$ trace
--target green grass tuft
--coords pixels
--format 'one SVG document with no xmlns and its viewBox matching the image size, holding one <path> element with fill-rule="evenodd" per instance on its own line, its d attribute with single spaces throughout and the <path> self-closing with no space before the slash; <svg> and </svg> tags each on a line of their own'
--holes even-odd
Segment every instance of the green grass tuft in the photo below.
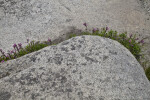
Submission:
<svg viewBox="0 0 150 100">
<path fill-rule="evenodd" d="M 145 71 L 145 73 L 149 81 L 150 81 L 150 65 Z"/>
<path fill-rule="evenodd" d="M 141 54 L 141 49 L 144 43 L 144 39 L 140 40 L 137 38 L 136 39 L 136 35 L 133 36 L 132 34 L 129 36 L 128 37 L 126 32 L 120 34 L 119 35 L 117 31 L 109 30 L 108 31 L 108 27 L 100 29 L 102 30 L 100 31 L 99 29 L 95 29 L 95 28 L 91 31 L 93 32 L 88 32 L 87 29 L 87 25 L 86 23 L 82 24 L 86 27 L 86 31 L 81 33 L 77 36 L 81 35 L 92 35 L 99 36 L 112 39 L 117 41 L 126 47 L 135 57 L 139 62 L 142 65 L 146 68 L 147 61 L 146 61 L 142 63 L 141 62 L 141 58 L 142 58 L 145 56 Z M 5 54 L 2 50 L 1 48 L 0 51 L 2 54 L 2 56 L 0 56 L 0 62 L 2 62 L 3 64 L 3 62 L 8 60 L 15 59 L 22 56 L 30 53 L 41 49 L 47 46 L 51 45 L 55 45 L 57 44 L 52 44 L 51 40 L 49 38 L 48 41 L 42 42 L 44 43 L 36 42 L 32 41 L 28 43 L 28 45 L 23 48 L 22 47 L 20 48 L 16 44 L 13 45 L 15 52 L 11 53 L 7 53 L 7 57 Z M 145 70 L 145 72 L 147 77 L 150 81 L 150 67 Z M 69 38 L 71 38 L 76 36 L 78 35 L 74 34 L 70 34 Z M 28 39 L 27 41 L 29 41 Z M 20 45 L 21 47 L 21 44 Z"/>
<path fill-rule="evenodd" d="M 46 41 L 42 43 L 38 42 L 37 42 L 32 41 L 28 43 L 28 45 L 23 48 L 18 49 L 20 50 L 16 49 L 17 48 L 19 47 L 17 46 L 13 49 L 15 49 L 14 51 L 16 52 L 10 53 L 6 53 L 9 55 L 6 56 L 4 52 L 0 58 L 0 62 L 3 62 L 8 60 L 15 59 L 27 54 L 31 53 L 35 51 L 37 51 L 47 46 L 52 45 L 51 42 L 52 41 Z"/>
<path fill-rule="evenodd" d="M 133 36 L 128 37 L 126 32 L 121 34 L 117 34 L 117 31 L 110 30 L 110 31 L 105 30 L 105 28 L 104 28 L 100 31 L 98 30 L 92 33 L 88 32 L 84 32 L 80 34 L 83 35 L 93 35 L 109 38 L 115 40 L 119 42 L 127 48 L 135 57 L 138 61 L 139 61 L 139 60 L 142 55 L 140 54 L 141 52 L 141 50 L 142 46 L 140 41 L 139 43 L 136 39 L 136 36 L 135 35 Z M 76 36 L 75 34 L 71 34 L 70 37 L 71 38 Z"/>
</svg>

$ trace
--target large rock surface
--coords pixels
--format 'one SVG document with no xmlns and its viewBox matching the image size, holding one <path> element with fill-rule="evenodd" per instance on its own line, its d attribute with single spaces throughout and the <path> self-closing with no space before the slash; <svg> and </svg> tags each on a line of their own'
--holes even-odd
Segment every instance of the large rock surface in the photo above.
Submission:
<svg viewBox="0 0 150 100">
<path fill-rule="evenodd" d="M 143 9 L 144 7 L 147 12 L 148 13 L 150 14 L 150 0 L 138 0 L 141 2 Z"/>
<path fill-rule="evenodd" d="M 18 42 L 24 43 L 28 37 L 31 40 L 41 40 L 39 41 L 47 40 L 48 37 L 52 39 L 56 39 L 57 38 L 61 35 L 67 33 L 65 32 L 69 31 L 70 26 L 74 26 L 78 29 L 84 29 L 83 23 L 86 22 L 90 25 L 89 28 L 96 27 L 100 28 L 106 26 L 106 25 L 112 29 L 122 32 L 126 31 L 130 34 L 131 33 L 135 33 L 140 34 L 144 37 L 146 36 L 150 36 L 150 22 L 149 17 L 142 8 L 140 4 L 139 0 L 0 0 L 0 48 L 5 50 L 6 51 L 10 49 L 14 43 L 20 43 Z M 150 43 L 150 41 L 146 42 Z M 150 54 L 150 49 L 149 52 Z"/>
<path fill-rule="evenodd" d="M 79 36 L 74 38 L 67 40 L 55 46 L 50 46 L 43 49 L 39 51 L 29 54 L 17 59 L 3 63 L 0 66 L 1 71 L 5 72 L 10 71 L 9 76 L 4 77 L 0 79 L 0 100 L 150 100 L 150 84 L 144 73 L 144 71 L 140 65 L 130 52 L 126 48 L 116 41 L 106 38 L 95 36 Z"/>
</svg>

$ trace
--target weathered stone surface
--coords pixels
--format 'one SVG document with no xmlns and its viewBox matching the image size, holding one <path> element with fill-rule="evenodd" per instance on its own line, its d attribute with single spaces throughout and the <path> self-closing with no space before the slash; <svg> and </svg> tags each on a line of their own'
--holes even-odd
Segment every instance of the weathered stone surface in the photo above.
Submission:
<svg viewBox="0 0 150 100">
<path fill-rule="evenodd" d="M 144 7 L 147 12 L 148 13 L 150 14 L 150 0 L 139 0 L 141 3 L 143 7 L 143 9 Z"/>
<path fill-rule="evenodd" d="M 150 84 L 144 73 L 144 71 L 140 65 L 130 52 L 118 42 L 110 39 L 96 36 L 79 36 L 74 38 L 67 40 L 55 46 L 50 46 L 43 49 L 34 53 L 26 55 L 18 59 L 6 62 L 0 65 L 1 69 L 7 71 L 12 67 L 10 71 L 10 75 L 6 77 L 0 78 L 0 100 L 150 100 Z"/>
<path fill-rule="evenodd" d="M 42 41 L 47 40 L 48 37 L 52 39 L 52 40 L 55 39 L 61 35 L 67 33 L 65 32 L 69 30 L 68 26 L 74 26 L 78 29 L 84 29 L 83 23 L 86 22 L 90 25 L 89 28 L 93 27 L 97 27 L 100 28 L 106 26 L 106 25 L 110 28 L 119 31 L 119 32 L 126 31 L 130 34 L 131 33 L 135 33 L 140 34 L 144 37 L 146 36 L 150 36 L 150 20 L 148 20 L 149 16 L 145 14 L 144 9 L 142 9 L 140 4 L 136 1 L 140 1 L 138 0 L 92 0 L 94 1 L 86 0 L 0 0 L 0 48 L 5 50 L 6 51 L 10 49 L 14 43 L 20 43 L 18 42 L 24 43 L 28 37 L 31 40 L 36 40 Z M 148 39 L 147 43 L 149 44 L 150 42 Z M 150 55 L 149 53 L 146 54 Z"/>
</svg>

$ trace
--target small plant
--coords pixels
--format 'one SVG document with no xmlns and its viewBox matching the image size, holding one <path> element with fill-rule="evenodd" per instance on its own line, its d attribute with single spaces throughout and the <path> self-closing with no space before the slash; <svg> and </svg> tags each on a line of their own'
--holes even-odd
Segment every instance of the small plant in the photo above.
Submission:
<svg viewBox="0 0 150 100">
<path fill-rule="evenodd" d="M 140 40 L 138 39 L 140 38 L 136 38 L 136 35 L 131 34 L 128 36 L 127 37 L 127 32 L 126 32 L 119 34 L 118 35 L 117 31 L 109 30 L 109 28 L 107 27 L 103 28 L 100 30 L 97 28 L 93 28 L 92 32 L 88 32 L 88 27 L 87 23 L 84 23 L 85 29 L 86 31 L 81 33 L 80 35 L 93 35 L 109 38 L 115 40 L 119 42 L 127 48 L 135 57 L 143 67 L 145 71 L 146 75 L 150 81 L 150 65 L 149 68 L 145 69 L 146 67 L 147 61 L 141 62 L 141 59 L 144 59 L 144 55 L 141 54 L 141 49 L 144 44 L 144 39 Z M 46 41 L 42 43 L 33 41 L 29 42 L 29 39 L 27 39 L 28 46 L 27 44 L 27 46 L 23 48 L 21 43 L 17 44 L 19 45 L 15 44 L 13 46 L 14 50 L 8 51 L 6 54 L 1 48 L 0 51 L 2 55 L 1 57 L 0 55 L 0 62 L 2 63 L 8 60 L 14 59 L 20 57 L 24 55 L 38 50 L 50 45 L 52 45 L 52 41 L 49 39 Z M 77 36 L 76 34 L 70 34 L 69 38 L 71 38 Z"/>
<path fill-rule="evenodd" d="M 82 24 L 84 25 L 86 29 L 84 30 L 87 30 L 79 35 L 93 35 L 109 38 L 115 40 L 119 42 L 127 48 L 135 57 L 143 67 L 145 71 L 147 77 L 150 81 L 150 66 L 146 69 L 145 70 L 147 63 L 150 62 L 146 60 L 143 62 L 142 63 L 141 59 L 145 59 L 144 55 L 142 54 L 141 53 L 141 48 L 143 47 L 144 43 L 144 39 L 140 40 L 138 39 L 140 38 L 136 38 L 136 35 L 130 34 L 130 36 L 127 36 L 127 32 L 121 33 L 123 34 L 118 34 L 117 31 L 109 30 L 109 28 L 108 27 L 104 28 L 101 29 L 101 31 L 97 28 L 93 28 L 92 32 L 88 32 L 87 29 L 88 26 L 87 23 Z M 69 38 L 74 37 L 77 35 L 75 34 L 71 34 L 70 36 L 71 37 Z"/>
<path fill-rule="evenodd" d="M 149 81 L 150 81 L 150 65 L 145 71 L 145 73 Z"/>
<path fill-rule="evenodd" d="M 46 41 L 42 43 L 41 44 L 38 40 L 38 42 L 34 42 L 34 41 L 29 42 L 29 40 L 28 38 L 26 43 L 28 43 L 28 45 L 23 48 L 21 43 L 17 44 L 19 45 L 15 44 L 13 46 L 14 49 L 10 51 L 9 50 L 6 54 L 1 48 L 0 51 L 2 55 L 0 58 L 0 62 L 2 63 L 8 60 L 14 59 L 22 56 L 29 53 L 39 50 L 47 46 L 52 44 L 50 39 L 49 39 Z"/>
<path fill-rule="evenodd" d="M 129 49 L 131 53 L 135 56 L 135 58 L 139 61 L 141 56 L 143 56 L 139 53 L 141 53 L 141 49 L 144 43 L 144 40 L 143 39 L 139 41 L 138 37 L 137 39 L 135 34 L 134 37 L 132 34 L 128 37 L 126 32 L 121 34 L 118 34 L 117 31 L 109 30 L 109 29 L 108 27 L 104 28 L 101 29 L 101 31 L 97 28 L 93 28 L 92 32 L 88 32 L 87 29 L 87 23 L 82 24 L 84 25 L 86 29 L 85 29 L 86 31 L 80 34 L 83 35 L 93 35 L 109 38 L 115 40 L 119 42 L 123 45 L 128 49 Z M 70 36 L 71 37 L 69 38 L 74 37 L 76 36 L 75 34 L 71 34 Z"/>
</svg>

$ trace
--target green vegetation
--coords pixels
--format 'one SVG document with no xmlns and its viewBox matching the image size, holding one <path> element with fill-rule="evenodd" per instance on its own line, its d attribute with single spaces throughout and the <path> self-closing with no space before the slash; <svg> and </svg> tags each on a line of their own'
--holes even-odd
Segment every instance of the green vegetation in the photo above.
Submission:
<svg viewBox="0 0 150 100">
<path fill-rule="evenodd" d="M 146 75 L 150 82 L 150 67 L 148 67 L 145 72 Z"/>
<path fill-rule="evenodd" d="M 98 28 L 93 28 L 92 32 L 89 32 L 87 28 L 87 24 L 86 23 L 82 24 L 86 27 L 85 32 L 83 32 L 77 36 L 81 35 L 94 35 L 103 37 L 112 39 L 117 41 L 126 47 L 135 57 L 143 67 L 147 76 L 147 77 L 150 81 L 150 67 L 148 68 L 145 67 L 145 66 L 147 62 L 147 61 L 141 63 L 141 59 L 144 58 L 144 55 L 141 54 L 141 48 L 143 47 L 144 43 L 144 39 L 140 40 L 136 36 L 136 35 L 131 34 L 128 36 L 126 32 L 124 33 L 118 34 L 117 31 L 109 30 L 108 27 L 104 28 L 103 27 L 100 31 Z M 0 62 L 2 63 L 8 60 L 14 59 L 20 57 L 24 55 L 41 49 L 47 46 L 52 45 L 52 43 L 50 39 L 48 39 L 48 41 L 43 42 L 43 43 L 31 41 L 30 43 L 28 39 L 27 40 L 28 45 L 27 46 L 23 48 L 21 43 L 17 44 L 19 45 L 14 44 L 13 46 L 14 50 L 8 51 L 7 56 L 3 51 L 1 48 L 0 51 L 2 54 L 2 56 L 0 58 Z M 70 34 L 69 38 L 71 38 L 76 36 L 78 35 L 74 34 Z"/>
<path fill-rule="evenodd" d="M 0 51 L 2 54 L 2 56 L 0 58 L 0 62 L 2 63 L 8 60 L 14 59 L 22 56 L 27 54 L 41 49 L 47 46 L 51 45 L 51 41 L 49 38 L 48 41 L 43 42 L 43 43 L 31 41 L 30 43 L 28 39 L 27 40 L 28 45 L 23 48 L 21 43 L 17 44 L 19 45 L 15 44 L 13 46 L 14 50 L 8 51 L 6 54 L 1 48 Z"/>
<path fill-rule="evenodd" d="M 141 56 L 143 56 L 139 53 L 141 53 L 141 49 L 143 44 L 144 44 L 144 40 L 140 40 L 140 42 L 138 38 L 137 39 L 135 34 L 134 37 L 132 34 L 128 37 L 126 32 L 121 34 L 117 34 L 117 31 L 109 30 L 108 32 L 108 27 L 104 28 L 103 27 L 101 31 L 98 30 L 100 29 L 93 29 L 93 31 L 91 33 L 86 31 L 86 32 L 81 33 L 80 35 L 93 35 L 109 38 L 115 40 L 119 42 L 123 45 L 128 49 L 129 49 L 131 53 L 135 56 L 135 58 L 139 61 Z M 71 38 L 76 36 L 75 34 L 71 34 L 70 37 Z"/>
<path fill-rule="evenodd" d="M 94 35 L 103 37 L 112 39 L 117 41 L 126 47 L 135 57 L 139 62 L 145 71 L 147 77 L 150 81 L 150 66 L 148 67 L 146 66 L 148 62 L 148 59 L 147 61 L 142 53 L 141 55 L 141 50 L 144 45 L 144 39 L 140 40 L 138 40 L 140 39 L 136 37 L 136 35 L 131 34 L 128 36 L 127 37 L 127 32 L 119 34 L 118 35 L 117 31 L 109 30 L 108 27 L 104 28 L 103 27 L 100 31 L 98 28 L 93 28 L 92 32 L 88 32 L 87 25 L 86 23 L 82 24 L 87 28 L 84 30 L 87 30 L 79 35 Z M 76 34 L 72 34 L 68 37 L 71 38 L 77 36 Z M 144 59 L 145 61 L 143 62 L 140 60 Z"/>
</svg>

